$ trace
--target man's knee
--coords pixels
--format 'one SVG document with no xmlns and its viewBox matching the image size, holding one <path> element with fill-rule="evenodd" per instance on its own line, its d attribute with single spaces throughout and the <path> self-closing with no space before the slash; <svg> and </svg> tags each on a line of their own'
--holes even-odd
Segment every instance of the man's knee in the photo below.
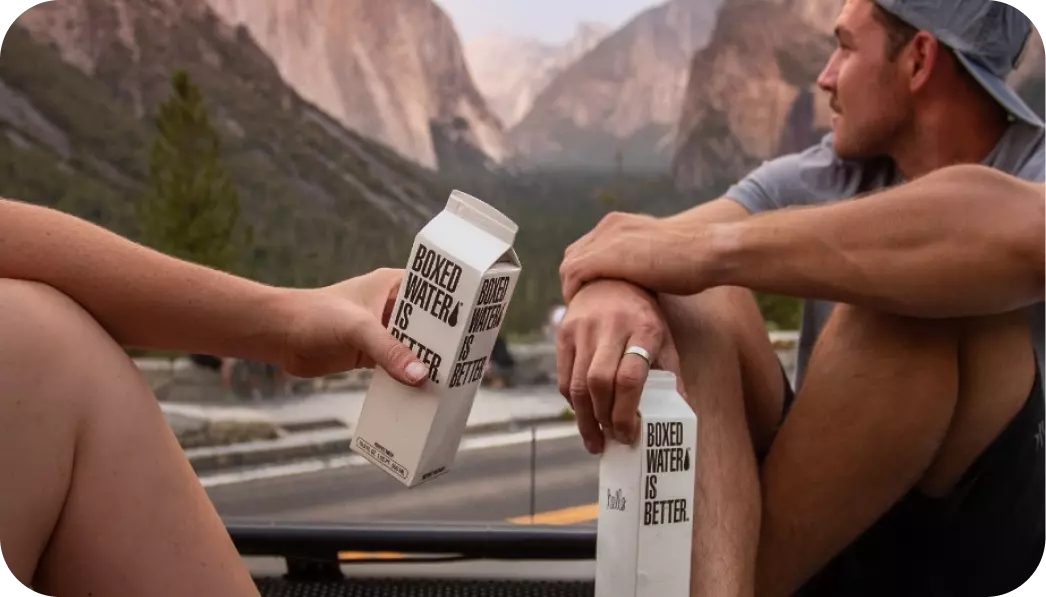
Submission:
<svg viewBox="0 0 1046 597">
<path fill-rule="evenodd" d="M 814 351 L 807 379 L 815 379 L 836 370 L 841 359 L 862 364 L 861 384 L 882 383 L 885 391 L 901 392 L 910 398 L 909 407 L 914 410 L 932 409 L 940 414 L 940 441 L 931 464 L 920 483 L 922 490 L 932 495 L 943 495 L 949 491 L 978 455 L 994 441 L 1026 402 L 1035 374 L 1034 355 L 1026 316 L 1021 312 L 960 319 L 921 319 L 894 315 L 851 305 L 840 304 L 834 310 Z"/>
<path fill-rule="evenodd" d="M 1023 311 L 963 320 L 959 325 L 958 367 L 960 380 L 958 400 L 949 430 L 935 461 L 921 483 L 922 490 L 931 495 L 943 495 L 950 491 L 969 467 L 1010 425 L 1030 400 L 1042 401 L 1041 392 L 1032 396 L 1036 375 L 1036 364 L 1029 326 Z"/>
<path fill-rule="evenodd" d="M 729 287 L 717 287 L 692 296 L 661 296 L 661 302 L 669 329 L 681 353 L 689 351 L 739 351 L 746 329 L 751 327 L 751 321 L 756 320 L 762 328 L 762 319 L 751 293 L 744 289 Z"/>
<path fill-rule="evenodd" d="M 670 332 L 678 350 L 682 367 L 691 368 L 712 367 L 718 369 L 725 367 L 736 367 L 745 403 L 746 414 L 757 450 L 765 448 L 774 435 L 782 417 L 785 388 L 785 379 L 780 362 L 772 346 L 759 308 L 751 291 L 736 287 L 717 287 L 693 296 L 662 296 L 661 300 Z"/>
<path fill-rule="evenodd" d="M 847 304 L 837 304 L 833 310 L 821 334 L 814 357 L 823 344 L 830 346 L 833 351 L 845 351 L 857 358 L 878 356 L 889 358 L 893 355 L 900 355 L 902 351 L 892 349 L 905 348 L 903 352 L 941 350 L 946 350 L 950 347 L 957 348 L 962 327 L 962 320 L 948 319 L 923 319 L 897 315 L 864 307 Z"/>
</svg>

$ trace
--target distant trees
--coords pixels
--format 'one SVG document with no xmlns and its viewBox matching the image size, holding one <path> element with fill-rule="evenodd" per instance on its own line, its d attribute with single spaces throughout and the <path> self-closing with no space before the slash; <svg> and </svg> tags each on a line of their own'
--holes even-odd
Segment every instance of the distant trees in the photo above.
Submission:
<svg viewBox="0 0 1046 597">
<path fill-rule="evenodd" d="M 154 122 L 157 135 L 152 143 L 149 161 L 149 178 L 152 191 L 137 205 L 144 242 L 154 248 L 176 257 L 225 271 L 236 269 L 246 248 L 251 245 L 253 233 L 250 226 L 240 226 L 241 209 L 238 195 L 221 162 L 221 139 L 211 123 L 201 92 L 184 70 L 177 70 L 171 78 L 171 96 L 160 104 Z"/>
</svg>

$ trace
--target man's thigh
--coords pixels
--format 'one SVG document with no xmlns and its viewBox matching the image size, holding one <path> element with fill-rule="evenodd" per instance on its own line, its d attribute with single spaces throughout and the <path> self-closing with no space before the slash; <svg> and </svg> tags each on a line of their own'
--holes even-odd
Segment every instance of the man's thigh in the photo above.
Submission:
<svg viewBox="0 0 1046 597">
<path fill-rule="evenodd" d="M 1033 574 L 1046 520 L 1046 396 L 1039 367 L 1021 313 L 961 322 L 958 358 L 960 392 L 950 430 L 923 479 L 796 594 L 802 597 L 826 595 L 993 595 L 1011 595 Z M 1027 381 L 1027 369 L 1034 371 L 1032 381 Z M 1015 391 L 1024 399 L 1015 404 Z"/>
</svg>

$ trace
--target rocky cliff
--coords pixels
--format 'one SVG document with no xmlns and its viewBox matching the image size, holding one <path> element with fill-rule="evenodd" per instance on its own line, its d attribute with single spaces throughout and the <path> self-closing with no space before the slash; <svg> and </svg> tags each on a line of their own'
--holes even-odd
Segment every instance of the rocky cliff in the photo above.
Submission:
<svg viewBox="0 0 1046 597">
<path fill-rule="evenodd" d="M 289 88 L 267 55 L 244 32 L 223 24 L 203 0 L 63 0 L 40 4 L 22 15 L 5 37 L 0 58 L 0 177 L 0 195 L 53 206 L 89 219 L 135 239 L 140 229 L 133 207 L 150 193 L 149 148 L 156 134 L 152 120 L 158 104 L 170 95 L 170 80 L 175 69 L 185 69 L 202 91 L 210 116 L 223 141 L 223 161 L 240 196 L 244 219 L 254 227 L 254 242 L 247 250 L 244 265 L 255 277 L 275 283 L 300 284 L 328 282 L 381 265 L 400 266 L 417 228 L 437 211 L 441 193 L 428 173 L 385 147 L 343 127 Z"/>
<path fill-rule="evenodd" d="M 816 89 L 815 80 L 833 49 L 832 24 L 844 0 L 795 0 L 727 0 L 720 12 L 712 41 L 693 58 L 678 128 L 672 168 L 677 184 L 684 189 L 696 189 L 719 185 L 736 178 L 766 158 L 810 145 L 829 125 L 830 112 L 826 95 Z"/>
<path fill-rule="evenodd" d="M 832 34 L 837 19 L 846 0 L 769 0 L 788 8 L 804 21 L 823 33 Z"/>
<path fill-rule="evenodd" d="M 441 149 L 478 149 L 477 156 L 499 162 L 505 157 L 504 133 L 500 122 L 475 87 L 464 58 L 461 45 L 450 18 L 431 0 L 206 0 L 227 23 L 244 25 L 263 50 L 272 58 L 285 81 L 303 97 L 327 112 L 343 125 L 389 145 L 404 156 L 433 169 L 462 155 L 439 155 Z"/>
<path fill-rule="evenodd" d="M 721 0 L 672 0 L 643 12 L 607 38 L 556 77 L 535 100 L 532 109 L 508 134 L 522 166 L 538 167 L 613 169 L 619 157 L 624 170 L 665 169 L 671 159 L 673 126 L 677 123 L 691 56 L 709 41 Z"/>
<path fill-rule="evenodd" d="M 562 45 L 553 45 L 534 39 L 495 33 L 484 35 L 466 44 L 465 49 L 470 69 L 477 85 L 506 128 L 514 126 L 530 109 L 535 99 L 551 80 L 604 39 L 612 31 L 610 27 L 599 23 L 582 22 L 578 24 L 573 37 Z"/>
</svg>

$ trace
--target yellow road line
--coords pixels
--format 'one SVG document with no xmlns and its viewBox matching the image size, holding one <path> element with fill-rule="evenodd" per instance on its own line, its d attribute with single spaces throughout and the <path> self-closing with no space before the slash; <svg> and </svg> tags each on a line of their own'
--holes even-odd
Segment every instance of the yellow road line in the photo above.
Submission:
<svg viewBox="0 0 1046 597">
<path fill-rule="evenodd" d="M 519 524 L 541 524 L 564 525 L 596 520 L 598 516 L 598 503 L 583 505 L 540 513 L 536 513 L 532 519 L 530 515 L 525 515 L 509 518 L 508 521 Z"/>
<path fill-rule="evenodd" d="M 375 552 L 353 551 L 343 551 L 338 554 L 339 560 L 354 560 L 369 559 L 396 560 L 405 558 L 407 554 L 396 552 Z"/>
<path fill-rule="evenodd" d="M 506 521 L 517 524 L 538 524 L 565 525 L 591 521 L 597 519 L 599 510 L 597 502 L 558 510 L 536 513 L 532 519 L 529 514 L 510 518 Z M 406 554 L 398 552 L 376 552 L 354 551 L 339 552 L 339 559 L 348 561 L 366 559 L 397 560 L 407 558 Z"/>
</svg>

